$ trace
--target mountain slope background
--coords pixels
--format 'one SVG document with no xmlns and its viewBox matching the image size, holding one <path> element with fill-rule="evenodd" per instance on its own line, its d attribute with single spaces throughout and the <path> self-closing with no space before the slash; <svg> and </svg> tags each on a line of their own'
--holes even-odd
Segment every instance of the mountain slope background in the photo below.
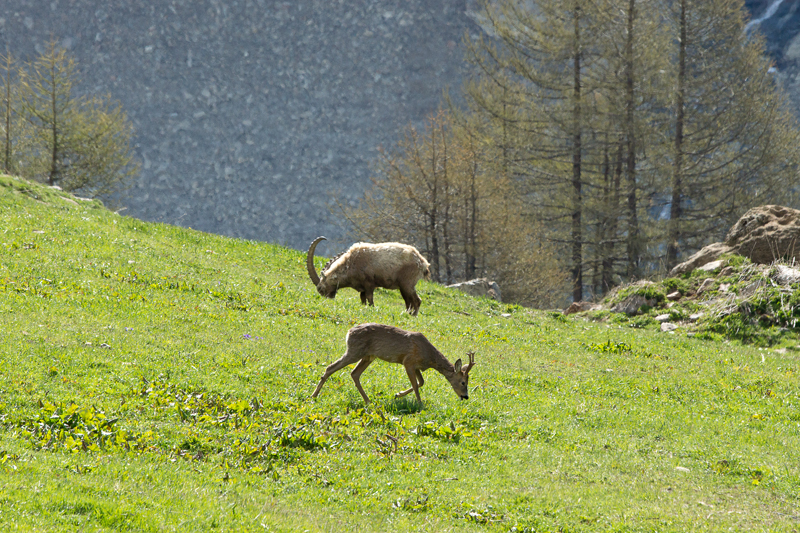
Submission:
<svg viewBox="0 0 800 533">
<path fill-rule="evenodd" d="M 407 124 L 419 125 L 439 106 L 445 89 L 458 94 L 464 69 L 462 43 L 465 33 L 482 31 L 471 19 L 474 0 L 411 0 L 407 2 L 374 1 L 160 0 L 146 3 L 88 0 L 18 0 L 0 5 L 0 46 L 23 60 L 32 60 L 52 37 L 73 54 L 83 74 L 82 92 L 108 94 L 120 101 L 137 129 L 136 152 L 143 164 L 141 173 L 122 202 L 127 215 L 231 236 L 275 242 L 302 249 L 316 236 L 326 234 L 333 244 L 321 253 L 336 252 L 348 239 L 331 208 L 334 196 L 352 204 L 369 184 L 369 165 L 379 145 L 391 146 Z M 761 23 L 780 79 L 800 109 L 800 41 L 797 37 L 800 10 L 796 2 L 782 2 L 774 14 Z M 746 2 L 755 19 L 762 16 L 775 0 Z"/>
</svg>

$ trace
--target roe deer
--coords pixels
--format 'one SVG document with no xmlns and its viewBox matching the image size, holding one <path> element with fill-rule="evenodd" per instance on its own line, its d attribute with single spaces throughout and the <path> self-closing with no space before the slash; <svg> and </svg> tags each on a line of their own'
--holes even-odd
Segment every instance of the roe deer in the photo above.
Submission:
<svg viewBox="0 0 800 533">
<path fill-rule="evenodd" d="M 360 376 L 369 365 L 376 359 L 403 365 L 411 383 L 411 388 L 397 393 L 395 399 L 404 396 L 413 391 L 418 401 L 422 403 L 419 389 L 425 384 L 421 371 L 433 368 L 444 376 L 461 399 L 468 399 L 468 385 L 469 373 L 474 365 L 474 352 L 468 352 L 469 364 L 462 368 L 461 358 L 452 364 L 420 333 L 406 331 L 396 327 L 374 323 L 368 323 L 355 326 L 348 331 L 346 338 L 346 352 L 342 357 L 328 366 L 314 392 L 312 398 L 317 397 L 327 379 L 337 371 L 352 363 L 358 363 L 351 375 L 356 387 L 367 404 L 369 400 L 360 383 Z"/>
</svg>

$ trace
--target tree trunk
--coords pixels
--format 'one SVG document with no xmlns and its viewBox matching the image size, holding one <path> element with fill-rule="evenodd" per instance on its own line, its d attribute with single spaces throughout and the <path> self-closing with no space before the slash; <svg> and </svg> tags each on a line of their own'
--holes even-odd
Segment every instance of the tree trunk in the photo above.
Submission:
<svg viewBox="0 0 800 533">
<path fill-rule="evenodd" d="M 59 119 L 57 105 L 57 87 L 56 80 L 57 80 L 55 63 L 53 61 L 51 68 L 51 95 L 52 117 L 52 130 L 53 142 L 51 154 L 51 165 L 48 182 L 50 186 L 55 185 L 59 177 L 58 159 L 59 155 L 59 146 L 58 125 Z"/>
<path fill-rule="evenodd" d="M 572 227 L 571 231 L 572 249 L 573 301 L 577 302 L 582 300 L 582 287 L 583 283 L 582 274 L 583 269 L 582 258 L 582 198 L 581 153 L 582 149 L 581 124 L 581 52 L 580 29 L 580 7 L 576 1 L 574 7 L 574 37 L 573 60 L 574 71 L 573 88 L 573 130 L 572 163 Z"/>
<path fill-rule="evenodd" d="M 444 248 L 445 278 L 447 284 L 453 283 L 452 260 L 452 250 L 449 224 L 451 216 L 450 195 L 451 197 L 450 184 L 450 180 L 448 164 L 448 157 L 446 133 L 444 126 L 441 123 L 437 125 L 441 136 L 441 161 L 443 185 L 442 192 L 443 198 L 442 215 L 442 236 Z M 437 164 L 439 158 L 434 158 L 433 164 L 435 173 Z M 434 129 L 433 133 L 434 139 L 436 133 Z"/>
<path fill-rule="evenodd" d="M 677 90 L 676 99 L 676 117 L 674 147 L 674 164 L 672 182 L 672 190 L 670 212 L 670 218 L 668 228 L 668 242 L 666 256 L 666 268 L 670 271 L 677 263 L 681 233 L 680 226 L 682 214 L 682 207 L 681 203 L 683 191 L 683 143 L 686 79 L 686 40 L 687 36 L 686 19 L 686 0 L 680 0 L 680 16 L 679 21 L 680 29 Z"/>
<path fill-rule="evenodd" d="M 465 278 L 468 280 L 475 278 L 476 264 L 476 244 L 477 239 L 476 235 L 477 219 L 477 201 L 476 184 L 477 162 L 472 165 L 470 180 L 470 192 L 467 200 L 468 206 L 468 215 L 467 220 L 468 228 L 466 244 Z"/>
<path fill-rule="evenodd" d="M 627 243 L 627 278 L 631 280 L 638 277 L 640 273 L 639 269 L 641 250 L 637 209 L 636 157 L 635 116 L 634 56 L 633 54 L 634 42 L 635 0 L 629 0 L 628 7 L 626 53 L 626 108 L 625 145 L 627 157 L 625 168 L 626 182 L 628 190 L 627 207 L 628 212 Z"/>
<path fill-rule="evenodd" d="M 608 223 L 604 233 L 604 240 L 601 244 L 602 248 L 602 259 L 601 292 L 606 293 L 613 285 L 615 244 L 617 240 L 618 222 L 618 215 L 620 204 L 620 197 L 621 177 L 623 170 L 623 139 L 620 135 L 617 144 L 617 152 L 613 159 L 614 165 L 613 174 L 609 166 L 610 175 L 606 206 L 607 218 Z"/>
<path fill-rule="evenodd" d="M 12 111 L 11 104 L 11 65 L 10 54 L 7 59 L 6 66 L 5 103 L 5 150 L 4 171 L 8 174 L 12 173 L 11 152 L 12 138 L 11 125 L 12 127 L 11 116 Z"/>
</svg>

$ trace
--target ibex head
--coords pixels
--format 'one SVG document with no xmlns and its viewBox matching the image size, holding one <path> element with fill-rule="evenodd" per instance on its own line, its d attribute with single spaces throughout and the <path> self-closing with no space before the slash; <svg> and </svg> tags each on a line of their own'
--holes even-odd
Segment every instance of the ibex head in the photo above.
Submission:
<svg viewBox="0 0 800 533">
<path fill-rule="evenodd" d="M 454 363 L 454 372 L 451 376 L 447 378 L 457 395 L 463 400 L 469 399 L 468 390 L 469 373 L 474 365 L 474 352 L 468 352 L 469 364 L 462 368 L 462 362 L 460 358 Z"/>
</svg>

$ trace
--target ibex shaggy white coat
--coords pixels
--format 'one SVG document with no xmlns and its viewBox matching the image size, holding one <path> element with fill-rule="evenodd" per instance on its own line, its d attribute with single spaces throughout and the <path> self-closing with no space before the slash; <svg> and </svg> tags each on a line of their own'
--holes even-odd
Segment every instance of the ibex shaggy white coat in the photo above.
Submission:
<svg viewBox="0 0 800 533">
<path fill-rule="evenodd" d="M 314 392 L 312 398 L 317 397 L 327 379 L 334 373 L 350 364 L 358 363 L 351 375 L 356 387 L 367 404 L 369 400 L 360 383 L 360 376 L 369 365 L 376 359 L 403 365 L 412 387 L 397 393 L 396 398 L 404 396 L 413 391 L 418 401 L 422 402 L 419 390 L 424 384 L 422 371 L 432 368 L 444 376 L 461 399 L 468 399 L 468 389 L 469 373 L 474 365 L 474 352 L 468 352 L 469 364 L 463 368 L 460 358 L 452 365 L 437 348 L 433 346 L 423 334 L 416 332 L 409 332 L 393 326 L 373 323 L 368 323 L 355 326 L 348 331 L 346 338 L 346 352 L 342 357 L 328 366 Z"/>
<path fill-rule="evenodd" d="M 364 243 L 353 244 L 347 251 L 336 256 L 327 263 L 318 277 L 314 265 L 314 253 L 316 246 L 326 237 L 318 237 L 311 244 L 307 254 L 307 269 L 311 280 L 321 295 L 333 299 L 339 289 L 349 287 L 359 291 L 362 304 L 374 305 L 373 296 L 375 288 L 398 289 L 404 299 L 407 311 L 413 315 L 417 315 L 421 301 L 414 288 L 420 279 L 430 279 L 429 262 L 412 246 L 394 242 L 374 244 Z"/>
</svg>

